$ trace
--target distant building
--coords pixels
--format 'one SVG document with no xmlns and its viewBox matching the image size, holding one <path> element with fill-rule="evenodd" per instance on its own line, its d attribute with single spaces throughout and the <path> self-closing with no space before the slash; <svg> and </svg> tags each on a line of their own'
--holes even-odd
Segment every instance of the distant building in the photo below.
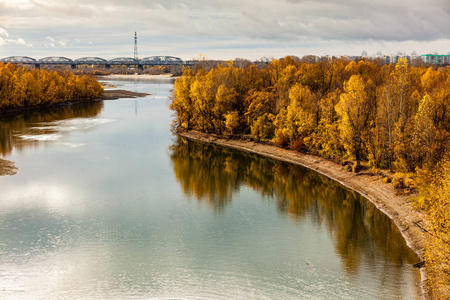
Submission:
<svg viewBox="0 0 450 300">
<path fill-rule="evenodd" d="M 430 54 L 426 54 L 421 56 L 424 61 L 425 62 L 430 64 L 439 65 L 449 65 L 450 63 L 450 54 L 446 55 Z"/>
</svg>

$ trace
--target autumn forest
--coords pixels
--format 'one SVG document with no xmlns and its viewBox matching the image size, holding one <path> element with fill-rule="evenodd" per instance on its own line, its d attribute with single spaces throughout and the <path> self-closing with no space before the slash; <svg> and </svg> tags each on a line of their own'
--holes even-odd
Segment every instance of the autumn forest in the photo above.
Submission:
<svg viewBox="0 0 450 300">
<path fill-rule="evenodd" d="M 0 63 L 0 112 L 19 111 L 36 107 L 49 106 L 65 102 L 77 102 L 91 100 L 100 97 L 103 93 L 103 89 L 100 83 L 93 77 L 86 75 L 78 76 L 69 71 L 59 72 L 55 71 L 34 69 L 30 70 L 25 67 L 16 66 L 10 63 L 6 64 Z"/>
<path fill-rule="evenodd" d="M 356 172 L 364 165 L 374 171 L 384 169 L 398 175 L 393 186 L 410 191 L 420 191 L 414 202 L 417 209 L 424 211 L 427 218 L 427 245 L 425 256 L 429 278 L 429 287 L 439 295 L 450 294 L 448 284 L 450 277 L 450 171 L 450 68 L 416 67 L 409 65 L 407 60 L 400 59 L 396 65 L 367 61 L 354 62 L 343 59 L 324 60 L 314 63 L 305 63 L 288 56 L 283 59 L 271 61 L 266 67 L 258 68 L 254 65 L 238 68 L 232 62 L 207 70 L 200 68 L 196 70 L 187 69 L 174 85 L 171 107 L 176 113 L 175 127 L 225 135 L 246 135 L 257 141 L 268 142 L 297 151 L 310 153 L 331 159 L 354 161 L 349 170 Z"/>
</svg>

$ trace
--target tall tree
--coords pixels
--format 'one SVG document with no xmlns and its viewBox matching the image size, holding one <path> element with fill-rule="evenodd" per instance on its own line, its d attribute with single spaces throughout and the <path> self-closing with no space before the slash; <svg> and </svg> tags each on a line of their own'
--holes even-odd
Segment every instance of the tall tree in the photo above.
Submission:
<svg viewBox="0 0 450 300">
<path fill-rule="evenodd" d="M 345 85 L 343 94 L 341 94 L 339 103 L 336 106 L 336 111 L 340 118 L 340 128 L 345 148 L 347 149 L 348 153 L 354 156 L 356 161 L 358 167 L 363 157 L 363 135 L 368 132 L 368 125 L 374 106 L 366 90 L 366 84 L 362 79 L 360 75 L 353 75 Z"/>
</svg>

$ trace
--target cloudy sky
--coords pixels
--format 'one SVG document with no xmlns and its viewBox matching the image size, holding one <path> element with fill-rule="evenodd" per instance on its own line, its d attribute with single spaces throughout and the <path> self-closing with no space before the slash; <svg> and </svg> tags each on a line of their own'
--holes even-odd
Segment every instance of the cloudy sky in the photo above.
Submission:
<svg viewBox="0 0 450 300">
<path fill-rule="evenodd" d="M 121 56 L 132 57 L 134 48 L 134 31 L 138 32 L 139 58 L 156 55 L 172 55 L 187 59 L 198 58 L 200 54 L 209 59 L 233 59 L 237 57 L 252 59 L 267 57 L 282 57 L 286 55 L 360 55 L 363 49 L 372 55 L 380 51 L 384 54 L 395 54 L 400 51 L 409 54 L 414 51 L 420 54 L 437 52 L 444 55 L 450 52 L 450 0 L 225 0 L 0 0 L 0 58 L 15 55 L 21 55 L 39 58 L 50 56 L 64 56 L 75 59 L 84 56 L 98 56 L 108 59 Z"/>
</svg>

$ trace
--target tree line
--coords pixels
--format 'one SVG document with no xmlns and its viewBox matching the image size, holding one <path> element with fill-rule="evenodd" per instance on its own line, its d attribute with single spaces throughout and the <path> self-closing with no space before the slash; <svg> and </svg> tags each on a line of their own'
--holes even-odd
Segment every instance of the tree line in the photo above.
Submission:
<svg viewBox="0 0 450 300">
<path fill-rule="evenodd" d="M 0 112 L 21 110 L 41 106 L 48 106 L 64 102 L 70 102 L 74 101 L 78 102 L 94 99 L 103 96 L 103 89 L 100 83 L 96 79 L 91 76 L 85 75 L 78 76 L 67 70 L 63 72 L 35 69 L 30 70 L 25 67 L 16 66 L 10 63 L 6 65 L 0 62 Z"/>
<path fill-rule="evenodd" d="M 414 178 L 412 186 L 422 187 L 420 200 L 415 202 L 418 208 L 424 210 L 430 225 L 428 229 L 430 242 L 434 239 L 440 246 L 440 263 L 436 265 L 436 254 L 427 246 L 425 258 L 429 261 L 430 287 L 450 296 L 448 284 L 450 280 L 450 210 L 450 184 L 450 167 L 446 164 L 450 151 L 450 68 L 411 66 L 406 59 L 400 59 L 397 64 L 384 65 L 373 61 L 351 61 L 344 59 L 323 60 L 315 63 L 306 63 L 289 57 L 273 60 L 265 68 L 257 68 L 254 64 L 239 68 L 232 63 L 220 65 L 208 71 L 187 69 L 174 85 L 171 107 L 176 113 L 174 126 L 219 134 L 246 134 L 256 140 L 274 142 L 279 146 L 310 153 L 333 159 L 350 159 L 355 161 L 354 170 L 359 168 L 362 161 L 366 161 L 369 167 L 407 174 Z M 431 179 L 439 189 L 425 189 Z"/>
</svg>

